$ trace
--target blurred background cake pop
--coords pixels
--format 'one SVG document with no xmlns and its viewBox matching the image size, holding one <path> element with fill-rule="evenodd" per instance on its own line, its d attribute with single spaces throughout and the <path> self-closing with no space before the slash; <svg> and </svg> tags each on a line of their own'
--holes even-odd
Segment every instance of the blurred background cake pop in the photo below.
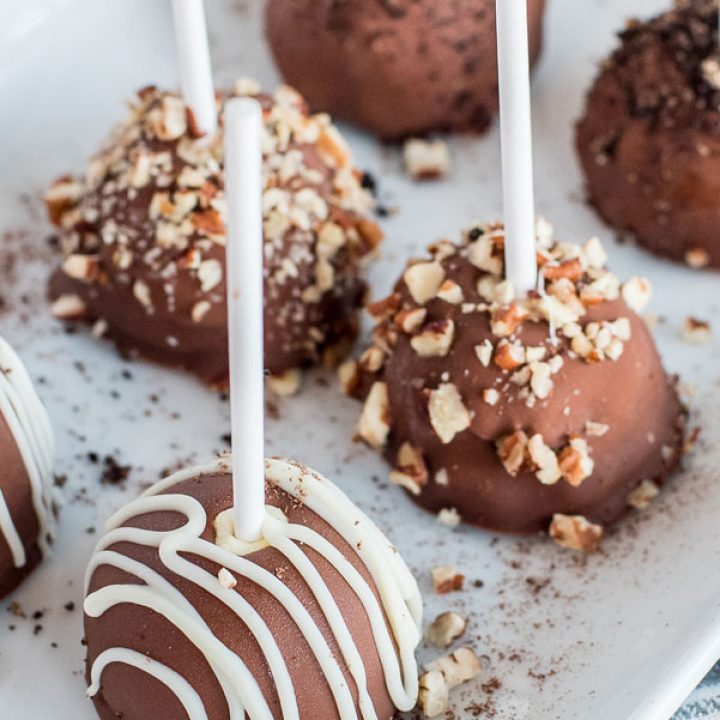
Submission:
<svg viewBox="0 0 720 720">
<path fill-rule="evenodd" d="M 8 594 L 28 575 L 34 570 L 46 553 L 53 534 L 55 521 L 55 507 L 52 499 L 54 450 L 53 434 L 47 414 L 20 359 L 7 342 L 0 336 L 0 599 Z"/>
<path fill-rule="evenodd" d="M 485 131 L 497 111 L 497 74 L 494 0 L 470 0 L 466 2 L 422 0 L 315 2 L 311 0 L 269 0 L 266 12 L 266 31 L 275 59 L 284 78 L 302 92 L 314 110 L 324 110 L 364 128 L 384 139 L 396 140 L 437 131 Z M 527 1 L 532 63 L 539 57 L 542 38 L 544 0 Z"/>
<path fill-rule="evenodd" d="M 718 5 L 716 0 L 679 0 L 669 11 L 648 20 L 632 21 L 620 35 L 620 45 L 604 63 L 587 97 L 584 115 L 577 125 L 577 147 L 585 175 L 589 201 L 607 223 L 654 253 L 697 267 L 720 267 L 720 52 Z"/>
</svg>

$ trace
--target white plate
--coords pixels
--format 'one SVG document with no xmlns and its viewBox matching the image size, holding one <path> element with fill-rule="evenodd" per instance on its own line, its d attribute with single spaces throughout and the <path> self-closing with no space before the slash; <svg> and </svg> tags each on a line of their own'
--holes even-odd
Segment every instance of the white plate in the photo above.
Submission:
<svg viewBox="0 0 720 720">
<path fill-rule="evenodd" d="M 546 52 L 534 86 L 538 208 L 555 223 L 562 238 L 583 241 L 598 232 L 607 242 L 615 269 L 623 276 L 641 272 L 651 278 L 657 291 L 653 309 L 665 319 L 656 334 L 668 368 L 696 386 L 695 404 L 705 428 L 702 442 L 674 487 L 647 514 L 624 523 L 599 555 L 585 559 L 560 551 L 544 540 L 499 538 L 468 528 L 451 532 L 380 481 L 388 470 L 374 453 L 349 441 L 359 406 L 339 395 L 331 376 L 309 376 L 303 395 L 280 403 L 280 419 L 268 419 L 268 452 L 297 455 L 334 479 L 394 537 L 427 591 L 427 616 L 454 606 L 472 618 L 468 640 L 493 663 L 488 674 L 453 697 L 458 718 L 475 718 L 480 707 L 494 709 L 492 717 L 519 720 L 666 720 L 720 655 L 720 489 L 715 480 L 720 461 L 720 412 L 717 407 L 719 344 L 694 348 L 678 340 L 682 319 L 689 314 L 710 319 L 719 317 L 720 277 L 662 263 L 630 247 L 614 246 L 611 235 L 583 205 L 570 131 L 596 63 L 613 43 L 612 33 L 630 12 L 646 14 L 665 5 L 664 0 L 555 0 L 550 6 Z M 11 307 L 0 315 L 0 329 L 22 352 L 49 407 L 59 440 L 58 472 L 68 476 L 56 554 L 15 596 L 28 613 L 44 610 L 41 621 L 3 616 L 0 626 L 0 717 L 89 720 L 95 716 L 84 694 L 80 612 L 62 608 L 69 600 L 80 606 L 83 569 L 96 538 L 87 533 L 167 466 L 206 459 L 223 446 L 221 436 L 228 431 L 228 406 L 189 377 L 143 364 L 127 365 L 109 348 L 83 336 L 66 336 L 48 316 L 42 293 L 50 264 L 40 198 L 43 188 L 58 174 L 83 167 L 84 159 L 121 115 L 123 99 L 143 84 L 176 85 L 168 3 L 160 0 L 3 0 L 0 14 L 0 228 L 26 233 L 2 238 L 0 268 L 8 256 L 8 245 L 24 246 L 15 275 L 0 277 L 0 292 Z M 473 218 L 495 219 L 501 214 L 497 132 L 483 138 L 453 140 L 454 171 L 449 181 L 414 187 L 400 174 L 398 153 L 354 132 L 350 136 L 360 163 L 380 178 L 384 200 L 402 209 L 387 225 L 387 242 L 370 275 L 377 295 L 386 292 L 406 258 L 440 235 L 454 235 Z M 254 75 L 270 86 L 277 81 L 260 32 L 260 2 L 209 1 L 216 74 L 223 83 L 239 75 Z M 430 566 L 455 561 L 468 577 L 468 590 L 453 596 L 433 597 L 427 579 Z M 100 467 L 87 460 L 87 452 L 109 453 L 134 467 L 126 489 L 99 486 Z"/>
</svg>

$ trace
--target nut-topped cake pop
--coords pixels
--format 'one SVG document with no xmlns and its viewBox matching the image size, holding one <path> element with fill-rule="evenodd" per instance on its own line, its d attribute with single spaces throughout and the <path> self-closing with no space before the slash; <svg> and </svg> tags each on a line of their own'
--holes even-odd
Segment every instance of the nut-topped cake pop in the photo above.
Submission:
<svg viewBox="0 0 720 720">
<path fill-rule="evenodd" d="M 417 698 L 418 676 L 414 653 L 421 636 L 421 600 L 417 585 L 398 553 L 374 524 L 329 481 L 303 466 L 279 460 L 266 461 L 266 503 L 261 540 L 252 546 L 239 541 L 234 534 L 230 462 L 222 459 L 214 464 L 177 473 L 153 487 L 112 517 L 89 565 L 85 618 L 89 691 L 101 720 L 176 720 L 181 717 L 226 720 L 288 718 L 319 720 L 393 717 L 396 709 L 411 710 Z"/>
<path fill-rule="evenodd" d="M 512 284 L 504 279 L 504 231 L 501 225 L 471 225 L 458 244 L 443 240 L 429 247 L 429 258 L 411 262 L 389 297 L 370 307 L 376 321 L 372 344 L 359 359 L 341 366 L 341 378 L 346 392 L 365 401 L 356 433 L 367 443 L 382 452 L 392 465 L 391 481 L 405 487 L 416 501 L 432 511 L 455 509 L 464 521 L 494 530 L 527 533 L 548 529 L 561 544 L 592 550 L 602 537 L 603 527 L 617 520 L 628 507 L 646 505 L 680 460 L 685 415 L 671 378 L 666 375 L 646 325 L 638 315 L 650 295 L 647 282 L 636 277 L 623 284 L 605 268 L 606 254 L 597 238 L 582 246 L 553 240 L 551 227 L 541 222 L 537 253 L 540 278 L 537 291 L 516 297 Z"/>
<path fill-rule="evenodd" d="M 207 383 L 225 383 L 228 370 L 224 262 L 226 235 L 222 131 L 209 139 L 198 131 L 192 114 L 178 95 L 149 87 L 139 93 L 125 122 L 119 126 L 104 149 L 91 161 L 84 179 L 61 178 L 46 195 L 51 219 L 58 227 L 64 260 L 50 283 L 54 314 L 61 319 L 94 322 L 96 331 L 111 338 L 123 353 L 189 369 Z M 256 97 L 263 105 L 265 304 L 265 366 L 276 377 L 321 360 L 332 361 L 346 353 L 357 333 L 357 310 L 362 306 L 366 291 L 361 265 L 382 238 L 379 228 L 366 214 L 373 203 L 354 167 L 347 146 L 326 115 L 310 115 L 302 98 L 287 86 L 264 95 L 253 81 L 240 81 L 233 93 Z M 218 112 L 226 96 L 218 97 Z"/>
<path fill-rule="evenodd" d="M 54 450 L 53 434 L 47 414 L 20 359 L 7 342 L 0 336 L 0 599 L 14 590 L 35 568 L 47 552 L 54 528 L 54 506 L 52 498 Z"/>
<path fill-rule="evenodd" d="M 609 224 L 635 239 L 648 250 L 695 267 L 720 267 L 720 62 L 720 39 L 718 35 L 718 3 L 714 0 L 678 1 L 670 11 L 646 21 L 633 21 L 620 35 L 620 45 L 604 64 L 587 98 L 585 113 L 577 127 L 577 147 L 585 173 L 590 203 Z"/>
<path fill-rule="evenodd" d="M 267 35 L 277 63 L 285 79 L 301 91 L 313 108 L 326 111 L 365 128 L 384 139 L 395 140 L 436 131 L 483 131 L 488 128 L 497 109 L 497 62 L 495 42 L 495 0 L 471 0 L 467 2 L 439 3 L 429 0 L 318 2 L 311 0 L 269 0 L 266 13 Z M 539 58 L 545 0 L 528 0 L 531 62 Z"/>
</svg>

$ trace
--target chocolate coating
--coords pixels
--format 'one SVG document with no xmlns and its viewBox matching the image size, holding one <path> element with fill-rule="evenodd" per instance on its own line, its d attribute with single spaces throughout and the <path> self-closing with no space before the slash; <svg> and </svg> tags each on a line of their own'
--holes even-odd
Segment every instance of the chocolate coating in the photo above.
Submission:
<svg viewBox="0 0 720 720">
<path fill-rule="evenodd" d="M 229 720 L 229 709 L 218 678 L 201 651 L 176 626 L 160 614 L 128 601 L 112 606 L 98 617 L 84 616 L 88 653 L 88 683 L 91 667 L 100 654 L 112 648 L 128 648 L 161 663 L 186 679 L 198 694 L 209 720 Z M 117 542 L 108 548 L 153 570 L 174 587 L 195 608 L 214 636 L 249 668 L 276 719 L 283 718 L 278 693 L 265 655 L 252 631 L 239 618 L 234 610 L 187 578 L 168 569 L 154 548 L 131 542 Z M 294 617 L 264 587 L 237 574 L 234 590 L 257 612 L 269 628 L 288 667 L 302 720 L 335 720 L 339 716 L 328 680 Z M 179 720 L 188 716 L 174 693 L 150 674 L 119 662 L 106 666 L 98 693 L 93 700 L 101 720 L 148 720 Z M 347 624 L 366 671 L 368 690 L 379 719 L 390 720 L 396 709 L 386 690 L 385 677 L 367 613 L 361 601 L 332 563 L 309 546 L 302 546 L 302 551 L 320 573 Z M 244 556 L 248 561 L 270 572 L 299 599 L 328 643 L 356 703 L 357 691 L 329 623 L 306 579 L 282 552 L 267 546 Z M 379 595 L 367 568 L 357 553 L 339 533 L 301 501 L 267 481 L 267 503 L 281 509 L 290 522 L 312 530 L 331 543 L 370 586 L 377 599 Z M 200 538 L 214 544 L 216 537 L 213 523 L 219 514 L 232 506 L 231 476 L 226 472 L 217 472 L 179 481 L 161 492 L 195 497 L 207 514 L 207 524 Z M 181 527 L 186 519 L 174 512 L 156 511 L 134 516 L 121 526 L 164 532 Z M 92 572 L 88 594 L 113 585 L 130 586 L 140 581 L 114 565 L 102 563 Z M 182 553 L 191 562 L 216 576 L 222 567 L 204 556 Z"/>
<path fill-rule="evenodd" d="M 673 9 L 648 21 L 631 23 L 620 35 L 620 46 L 605 63 L 588 94 L 585 113 L 577 126 L 577 149 L 584 169 L 590 203 L 610 225 L 635 237 L 642 246 L 657 254 L 698 267 L 720 267 L 720 65 L 717 2 L 711 0 L 678 3 Z"/>
<path fill-rule="evenodd" d="M 547 529 L 555 514 L 579 516 L 602 526 L 615 522 L 628 509 L 629 495 L 646 479 L 660 486 L 679 461 L 685 416 L 673 380 L 666 375 L 647 327 L 625 300 L 636 302 L 638 280 L 623 286 L 603 268 L 604 253 L 595 241 L 584 248 L 547 241 L 538 250 L 545 278 L 545 293 L 515 300 L 502 281 L 503 226 L 470 227 L 459 246 L 444 241 L 431 247 L 432 263 L 416 267 L 443 268 L 426 299 L 416 297 L 422 285 L 410 290 L 408 272 L 399 280 L 391 297 L 371 307 L 377 318 L 373 348 L 353 367 L 347 364 L 341 373 L 346 390 L 366 403 L 358 429 L 360 436 L 376 445 L 394 467 L 391 480 L 408 488 L 413 499 L 428 510 L 456 509 L 464 521 L 492 530 L 523 534 Z M 371 399 L 379 382 L 387 396 L 373 414 Z M 517 465 L 507 456 L 513 437 L 521 442 Z M 385 421 L 386 441 L 376 443 L 378 421 Z M 553 341 L 547 320 L 553 314 L 558 340 Z M 505 351 L 512 345 L 520 354 L 514 362 Z M 433 343 L 432 337 L 451 338 L 448 344 Z M 409 321 L 420 308 L 420 324 Z"/>
<path fill-rule="evenodd" d="M 26 561 L 20 568 L 15 566 L 9 544 L 0 530 L 0 599 L 12 592 L 37 566 L 43 557 L 38 542 L 40 524 L 33 504 L 32 489 L 26 467 L 13 436 L 4 417 L 0 414 L 0 490 L 10 513 L 11 518 L 25 549 Z"/>
<path fill-rule="evenodd" d="M 286 80 L 301 90 L 313 108 L 325 110 L 365 128 L 384 139 L 394 140 L 435 131 L 485 131 L 497 109 L 497 74 L 494 0 L 369 0 L 318 2 L 311 0 L 269 0 L 266 14 L 266 31 L 276 62 Z M 528 4 L 531 60 L 535 62 L 540 52 L 545 0 L 530 0 Z"/>
<path fill-rule="evenodd" d="M 192 116 L 176 95 L 148 87 L 140 92 L 127 120 L 115 132 L 104 150 L 91 161 L 85 180 L 60 179 L 46 196 L 51 218 L 59 228 L 64 260 L 49 285 L 55 315 L 63 319 L 88 321 L 114 341 L 123 353 L 190 370 L 207 383 L 225 383 L 228 370 L 224 266 L 225 220 L 222 131 L 209 144 L 198 138 Z M 263 95 L 251 81 L 241 81 L 234 93 L 258 97 L 263 106 L 266 189 L 263 197 L 265 228 L 265 355 L 267 368 L 274 376 L 346 353 L 356 336 L 357 314 L 367 292 L 361 265 L 382 237 L 378 227 L 366 215 L 373 201 L 362 188 L 347 147 L 326 116 L 310 116 L 300 95 L 283 86 L 273 96 Z M 224 96 L 217 99 L 219 114 Z"/>
</svg>

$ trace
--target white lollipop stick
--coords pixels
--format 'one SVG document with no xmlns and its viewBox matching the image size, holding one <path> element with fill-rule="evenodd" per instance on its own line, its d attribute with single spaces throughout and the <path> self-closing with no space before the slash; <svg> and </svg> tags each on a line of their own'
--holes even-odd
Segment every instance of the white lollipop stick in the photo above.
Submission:
<svg viewBox="0 0 720 720">
<path fill-rule="evenodd" d="M 535 225 L 532 141 L 527 13 L 526 0 L 496 0 L 500 114 L 504 213 L 505 219 L 505 258 L 506 278 L 512 282 L 519 296 L 536 287 L 537 267 L 535 244 Z"/>
<path fill-rule="evenodd" d="M 182 93 L 185 104 L 192 110 L 198 128 L 209 137 L 214 136 L 217 129 L 217 113 L 203 0 L 173 0 L 172 4 Z"/>
<path fill-rule="evenodd" d="M 263 328 L 263 224 L 261 200 L 263 191 L 261 138 L 262 126 L 262 111 L 256 100 L 235 97 L 227 102 L 224 113 L 225 143 L 225 188 L 228 210 L 226 278 L 227 286 L 228 319 L 233 483 L 236 535 L 241 541 L 252 542 L 259 539 L 265 504 L 264 489 L 264 383 Z"/>
</svg>

